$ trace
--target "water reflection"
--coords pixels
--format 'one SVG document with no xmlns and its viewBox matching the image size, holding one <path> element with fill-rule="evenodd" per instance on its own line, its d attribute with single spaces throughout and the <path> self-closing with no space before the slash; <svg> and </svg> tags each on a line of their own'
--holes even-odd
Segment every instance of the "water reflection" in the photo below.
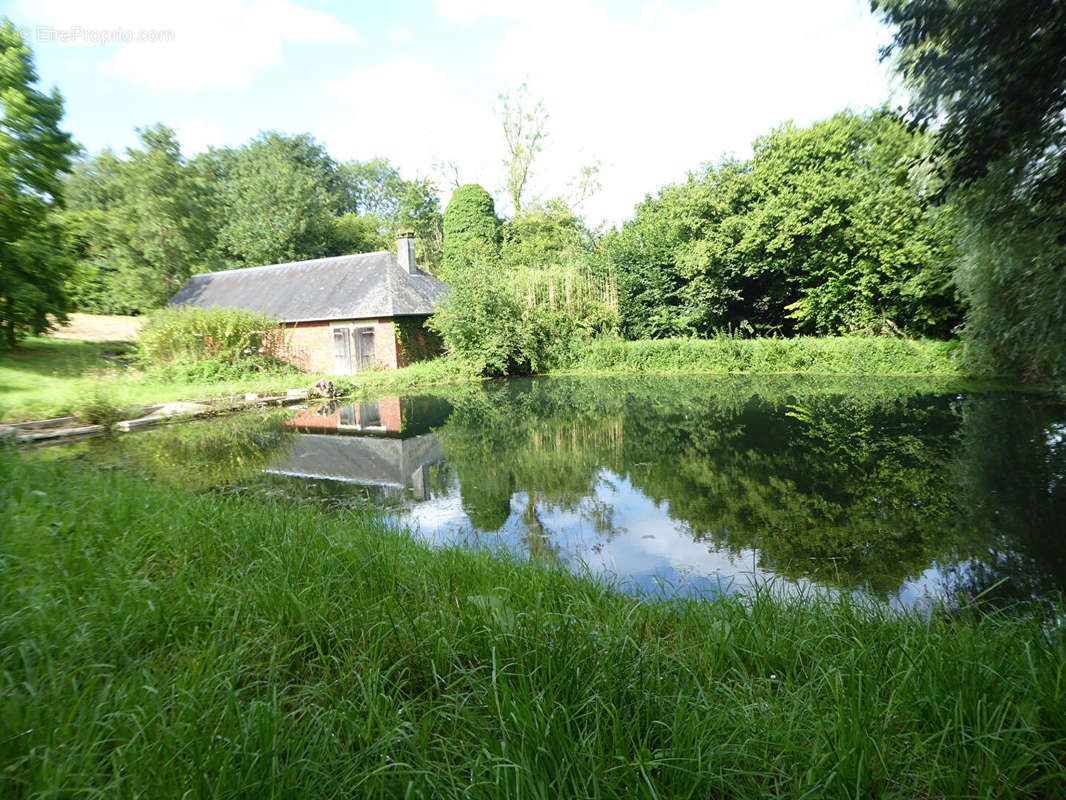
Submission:
<svg viewBox="0 0 1066 800">
<path fill-rule="evenodd" d="M 431 434 L 402 439 L 353 436 L 341 436 L 302 433 L 293 435 L 291 444 L 284 456 L 264 468 L 265 473 L 320 480 L 328 480 L 370 486 L 383 486 L 412 489 L 414 500 L 425 500 L 427 496 L 428 467 L 443 460 L 439 440 Z"/>
<path fill-rule="evenodd" d="M 425 397 L 405 399 L 388 397 L 356 404 L 325 404 L 302 410 L 284 421 L 285 426 L 296 431 L 285 454 L 263 469 L 268 474 L 361 485 L 410 489 L 415 502 L 428 499 L 430 482 L 429 468 L 444 460 L 440 442 L 429 430 L 433 424 L 444 422 L 452 408 L 441 399 Z"/>
<path fill-rule="evenodd" d="M 452 391 L 448 397 L 412 397 L 314 407 L 268 422 L 261 417 L 171 428 L 86 446 L 85 455 L 169 474 L 175 481 L 201 489 L 207 480 L 301 500 L 382 508 L 432 542 L 505 547 L 537 558 L 617 576 L 646 589 L 665 583 L 681 591 L 742 591 L 751 581 L 776 577 L 786 589 L 814 585 L 864 593 L 909 606 L 930 595 L 981 595 L 1003 604 L 1060 590 L 1066 583 L 1066 412 L 1061 401 L 1044 395 L 945 391 L 945 386 L 907 381 L 659 379 L 504 381 Z"/>
</svg>

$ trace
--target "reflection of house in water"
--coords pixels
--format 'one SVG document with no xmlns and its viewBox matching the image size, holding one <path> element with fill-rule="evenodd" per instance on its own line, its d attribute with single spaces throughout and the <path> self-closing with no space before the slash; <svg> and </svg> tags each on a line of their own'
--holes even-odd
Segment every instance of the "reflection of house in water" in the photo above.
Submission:
<svg viewBox="0 0 1066 800">
<path fill-rule="evenodd" d="M 428 492 L 428 467 L 441 461 L 443 456 L 439 440 L 429 430 L 444 421 L 450 412 L 450 405 L 435 398 L 390 398 L 342 406 L 324 405 L 299 412 L 285 424 L 298 430 L 284 458 L 266 469 L 268 473 L 322 480 L 332 480 L 361 485 L 412 488 L 416 500 L 426 499 Z"/>
<path fill-rule="evenodd" d="M 320 432 L 341 434 L 348 433 L 381 433 L 398 434 L 402 432 L 402 414 L 400 397 L 389 397 L 380 400 L 336 407 L 332 405 L 326 405 L 301 411 L 291 419 L 286 421 L 285 425 L 307 432 Z"/>
</svg>

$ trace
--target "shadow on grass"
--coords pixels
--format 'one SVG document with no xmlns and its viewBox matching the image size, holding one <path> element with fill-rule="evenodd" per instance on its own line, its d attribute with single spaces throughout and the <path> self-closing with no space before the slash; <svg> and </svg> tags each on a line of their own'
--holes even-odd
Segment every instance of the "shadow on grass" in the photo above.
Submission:
<svg viewBox="0 0 1066 800">
<path fill-rule="evenodd" d="M 0 367 L 43 377 L 47 376 L 78 377 L 95 370 L 127 366 L 134 347 L 131 343 L 120 341 L 90 341 L 55 339 L 44 337 L 32 337 L 19 344 L 15 349 L 0 351 Z"/>
</svg>

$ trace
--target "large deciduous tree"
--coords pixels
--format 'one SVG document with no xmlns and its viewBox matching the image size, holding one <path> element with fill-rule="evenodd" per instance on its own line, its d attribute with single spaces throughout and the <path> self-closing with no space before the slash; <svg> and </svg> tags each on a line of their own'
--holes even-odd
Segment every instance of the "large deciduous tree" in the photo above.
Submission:
<svg viewBox="0 0 1066 800">
<path fill-rule="evenodd" d="M 351 236 L 372 227 L 381 248 L 391 247 L 396 235 L 402 231 L 415 232 L 418 264 L 434 272 L 440 264 L 443 240 L 442 215 L 435 182 L 427 178 L 405 179 L 397 168 L 385 159 L 377 158 L 366 161 L 350 161 L 339 166 L 339 177 L 344 215 L 337 220 L 340 252 L 359 252 L 343 248 L 361 246 L 360 241 L 369 242 L 368 237 Z M 361 222 L 356 222 L 351 215 L 356 215 Z"/>
<path fill-rule="evenodd" d="M 0 104 L 4 108 L 0 127 L 0 344 L 10 347 L 24 334 L 45 332 L 55 319 L 62 319 L 68 307 L 64 287 L 71 265 L 62 243 L 62 232 L 51 212 L 62 205 L 62 174 L 68 171 L 76 148 L 69 135 L 59 129 L 64 107 L 57 90 L 45 95 L 34 87 L 38 80 L 30 50 L 15 27 L 6 18 L 0 25 Z"/>
<path fill-rule="evenodd" d="M 901 330 L 912 334 L 948 335 L 960 313 L 950 283 L 951 219 L 911 185 L 910 170 L 926 145 L 893 114 L 883 112 L 861 115 L 845 112 L 806 128 L 786 125 L 757 140 L 750 161 L 725 160 L 643 201 L 634 219 L 606 242 L 606 251 L 617 272 L 620 307 L 627 335 L 635 337 L 704 334 L 728 327 L 774 332 L 827 334 Z"/>
<path fill-rule="evenodd" d="M 308 135 L 287 136 L 268 131 L 236 151 L 218 153 L 221 205 L 225 220 L 219 235 L 219 244 L 234 266 L 254 266 L 320 257 L 331 254 L 334 231 L 332 221 L 343 208 L 343 197 L 336 163 L 321 145 Z"/>
<path fill-rule="evenodd" d="M 109 313 L 141 313 L 160 306 L 194 273 L 223 267 L 215 244 L 220 220 L 212 174 L 204 170 L 202 162 L 189 163 L 182 155 L 173 130 L 160 124 L 140 131 L 141 147 L 127 149 L 124 159 L 106 150 L 97 156 L 76 164 L 67 184 L 68 210 L 61 216 L 79 260 L 72 287 L 77 303 L 84 309 Z"/>
<path fill-rule="evenodd" d="M 965 329 L 968 353 L 986 368 L 1034 377 L 1061 377 L 1066 374 L 1066 192 L 1066 5 L 1060 0 L 873 0 L 872 6 L 894 30 L 893 43 L 885 50 L 913 94 L 909 113 L 919 123 L 930 123 L 935 133 L 934 162 L 950 198 L 961 212 L 962 255 L 954 276 L 968 304 Z"/>
</svg>

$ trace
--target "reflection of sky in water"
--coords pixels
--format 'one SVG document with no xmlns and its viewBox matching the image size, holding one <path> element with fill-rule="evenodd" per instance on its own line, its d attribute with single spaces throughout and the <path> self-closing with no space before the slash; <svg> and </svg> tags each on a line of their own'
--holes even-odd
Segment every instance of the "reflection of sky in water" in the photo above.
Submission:
<svg viewBox="0 0 1066 800">
<path fill-rule="evenodd" d="M 714 597 L 722 593 L 743 593 L 756 585 L 771 585 L 775 594 L 794 595 L 816 590 L 834 595 L 838 592 L 802 579 L 786 578 L 758 566 L 758 553 L 751 548 L 733 552 L 715 548 L 713 543 L 697 541 L 685 523 L 672 519 L 668 502 L 656 503 L 623 477 L 601 469 L 594 492 L 575 508 L 562 509 L 538 503 L 536 511 L 548 544 L 571 570 L 600 577 L 617 578 L 622 587 L 653 595 Z M 394 516 L 397 522 L 411 529 L 417 537 L 435 546 L 457 545 L 503 549 L 524 556 L 529 554 L 528 527 L 524 520 L 530 495 L 518 491 L 511 497 L 511 514 L 498 532 L 476 532 L 462 506 L 461 489 L 453 479 L 445 490 L 422 502 L 410 503 Z M 887 603 L 896 609 L 927 606 L 957 581 L 933 565 L 916 578 L 906 581 Z M 587 511 L 607 509 L 613 526 L 609 536 L 598 530 Z"/>
</svg>

